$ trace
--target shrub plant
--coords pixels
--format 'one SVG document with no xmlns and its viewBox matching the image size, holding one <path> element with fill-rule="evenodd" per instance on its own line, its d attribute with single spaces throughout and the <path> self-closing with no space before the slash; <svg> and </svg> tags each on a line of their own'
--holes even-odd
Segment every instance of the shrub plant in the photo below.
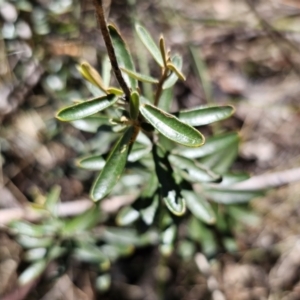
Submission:
<svg viewBox="0 0 300 300">
<path fill-rule="evenodd" d="M 262 191 L 235 189 L 233 185 L 248 178 L 246 173 L 231 173 L 230 168 L 237 157 L 239 137 L 236 132 L 221 132 L 205 139 L 199 128 L 226 119 L 234 113 L 234 109 L 231 105 L 215 106 L 201 106 L 186 110 L 170 112 L 173 98 L 173 87 L 177 80 L 185 80 L 182 70 L 182 57 L 167 50 L 164 37 L 160 36 L 158 44 L 143 26 L 136 24 L 135 29 L 140 41 L 149 51 L 157 65 L 160 76 L 156 78 L 146 74 L 140 74 L 136 68 L 128 46 L 116 26 L 111 24 L 106 24 L 101 4 L 95 1 L 96 9 L 102 34 L 107 48 L 108 56 L 103 61 L 101 74 L 86 61 L 78 65 L 78 70 L 84 78 L 94 98 L 77 102 L 58 111 L 56 118 L 64 122 L 70 122 L 76 127 L 89 132 L 103 131 L 104 138 L 99 146 L 99 152 L 77 159 L 78 167 L 99 172 L 91 188 L 90 195 L 93 206 L 81 215 L 68 219 L 62 219 L 57 214 L 57 203 L 59 199 L 59 189 L 55 188 L 50 192 L 43 206 L 43 210 L 48 211 L 48 216 L 40 225 L 19 221 L 13 222 L 10 227 L 17 232 L 19 244 L 28 249 L 24 257 L 31 264 L 20 276 L 19 280 L 22 285 L 42 274 L 51 260 L 59 260 L 61 265 L 66 266 L 70 258 L 95 265 L 98 275 L 95 285 L 101 290 L 106 290 L 110 283 L 109 269 L 111 264 L 121 256 L 133 254 L 134 248 L 149 245 L 157 245 L 163 256 L 169 256 L 174 250 L 185 259 L 190 259 L 200 249 L 208 256 L 212 256 L 220 250 L 231 250 L 235 247 L 231 229 L 243 218 L 249 218 L 246 203 L 254 197 L 260 195 Z M 134 194 L 135 199 L 131 204 L 125 205 L 119 210 L 115 218 L 116 226 L 112 226 L 111 217 L 100 210 L 100 203 L 105 197 Z M 146 98 L 141 87 L 142 82 L 150 83 L 153 87 L 153 97 Z M 111 68 L 115 76 L 115 81 L 110 78 Z M 183 229 L 179 239 L 178 228 Z"/>
</svg>

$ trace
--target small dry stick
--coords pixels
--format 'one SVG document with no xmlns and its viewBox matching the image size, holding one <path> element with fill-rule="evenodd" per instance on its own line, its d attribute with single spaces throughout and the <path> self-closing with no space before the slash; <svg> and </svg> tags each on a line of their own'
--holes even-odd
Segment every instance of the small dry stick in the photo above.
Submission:
<svg viewBox="0 0 300 300">
<path fill-rule="evenodd" d="M 130 90 L 125 81 L 123 77 L 117 61 L 116 55 L 112 44 L 104 14 L 104 8 L 103 10 L 102 0 L 93 0 L 96 11 L 96 13 L 100 28 L 106 47 L 107 51 L 112 67 L 113 70 L 117 80 L 125 94 L 127 102 L 130 98 Z"/>
</svg>

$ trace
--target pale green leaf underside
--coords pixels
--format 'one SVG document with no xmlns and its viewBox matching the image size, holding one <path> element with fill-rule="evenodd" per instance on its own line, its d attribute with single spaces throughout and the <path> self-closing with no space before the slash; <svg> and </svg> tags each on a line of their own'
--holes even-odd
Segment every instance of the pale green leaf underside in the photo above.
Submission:
<svg viewBox="0 0 300 300">
<path fill-rule="evenodd" d="M 212 154 L 227 148 L 234 144 L 238 143 L 239 139 L 239 137 L 237 133 L 233 132 L 234 133 L 229 133 L 217 135 L 212 137 L 208 138 L 203 146 L 196 149 L 195 149 L 182 148 L 175 151 L 179 153 L 179 154 L 185 157 L 192 158 L 197 158 L 204 157 L 204 156 Z"/>
<path fill-rule="evenodd" d="M 241 203 L 245 203 L 256 197 L 262 196 L 264 194 L 263 191 L 243 190 L 235 190 L 228 188 L 223 187 L 225 188 L 205 188 L 204 193 L 206 196 L 212 200 L 217 203 L 228 204 Z"/>
<path fill-rule="evenodd" d="M 215 214 L 211 206 L 207 200 L 201 196 L 196 194 L 195 192 L 187 190 L 182 190 L 182 194 L 186 201 L 186 204 L 189 210 L 191 211 L 193 215 L 202 221 L 206 223 L 211 224 L 215 223 Z"/>
<path fill-rule="evenodd" d="M 105 161 L 101 155 L 92 155 L 90 156 L 77 159 L 76 164 L 81 168 L 89 170 L 102 170 L 105 165 L 106 162 Z"/>
<path fill-rule="evenodd" d="M 128 70 L 131 71 L 135 72 L 135 67 L 131 55 L 125 42 L 122 37 L 118 31 L 113 25 L 109 24 L 108 27 L 109 31 L 112 41 L 117 59 L 119 66 L 119 67 L 123 67 Z M 125 75 L 123 72 L 123 77 L 125 81 L 133 90 L 137 88 L 138 84 L 136 79 L 129 76 L 125 72 Z"/>
<path fill-rule="evenodd" d="M 184 170 L 187 172 L 189 179 L 193 182 L 211 182 L 220 180 L 220 175 L 216 174 L 203 165 L 197 162 L 187 158 L 177 155 L 170 155 L 169 158 L 170 161 L 173 165 L 176 168 Z"/>
<path fill-rule="evenodd" d="M 180 216 L 184 214 L 186 210 L 186 204 L 185 199 L 184 199 L 179 195 L 177 191 L 173 190 L 171 191 L 169 191 L 167 196 L 163 198 L 164 201 L 167 207 L 170 211 L 172 213 L 175 215 Z"/>
<path fill-rule="evenodd" d="M 216 106 L 204 107 L 206 106 L 190 109 L 191 110 L 180 111 L 178 114 L 178 118 L 182 121 L 192 126 L 200 126 L 210 124 L 214 122 L 223 120 L 231 116 L 234 112 L 234 108 L 232 106 L 226 105 L 228 106 Z"/>
<path fill-rule="evenodd" d="M 158 47 L 154 41 L 153 40 L 149 33 L 145 28 L 140 25 L 136 24 L 136 31 L 138 35 L 142 42 L 160 66 L 163 67 L 164 65 L 162 56 L 160 51 Z"/>
<path fill-rule="evenodd" d="M 83 102 L 64 108 L 59 111 L 56 116 L 59 120 L 64 121 L 72 121 L 84 118 L 92 115 L 109 107 L 115 103 L 118 99 L 119 98 L 112 94 L 101 97 L 97 98 L 96 98 Z"/>
<path fill-rule="evenodd" d="M 110 154 L 105 165 L 103 169 L 94 183 L 91 192 L 91 196 L 94 201 L 98 201 L 102 199 L 110 193 L 116 183 L 119 179 L 124 169 L 126 163 L 130 145 L 133 142 L 134 136 L 136 133 L 134 127 L 129 127 L 125 132 L 123 136 L 118 140 Z"/>
<path fill-rule="evenodd" d="M 119 226 L 126 226 L 131 224 L 136 221 L 139 217 L 140 215 L 139 211 L 138 211 L 131 207 L 126 206 L 120 210 L 117 216 L 116 221 Z"/>
<path fill-rule="evenodd" d="M 154 219 L 159 203 L 158 195 L 155 195 L 155 196 L 150 206 L 147 207 L 141 210 L 140 211 L 141 216 L 144 222 L 149 226 L 153 223 Z"/>
<path fill-rule="evenodd" d="M 180 144 L 184 145 L 188 147 L 198 147 L 204 144 L 205 139 L 201 133 L 194 128 L 182 122 L 174 116 L 163 111 L 149 104 L 145 104 L 140 107 L 140 111 L 142 114 L 153 126 L 156 129 L 162 134 L 171 140 Z"/>
<path fill-rule="evenodd" d="M 171 72 L 173 73 L 168 77 L 166 81 L 164 82 L 163 87 L 164 90 L 169 88 L 173 86 L 176 82 L 178 80 L 178 76 L 177 75 L 175 72 Z M 182 67 L 182 57 L 178 55 L 173 55 L 175 56 L 171 59 L 173 64 L 175 65 L 177 69 L 181 71 Z"/>
<path fill-rule="evenodd" d="M 121 67 L 120 69 L 129 76 L 133 78 L 142 82 L 157 84 L 159 82 L 158 79 L 155 78 L 148 75 L 146 75 L 136 72 L 129 70 L 125 68 Z"/>
</svg>

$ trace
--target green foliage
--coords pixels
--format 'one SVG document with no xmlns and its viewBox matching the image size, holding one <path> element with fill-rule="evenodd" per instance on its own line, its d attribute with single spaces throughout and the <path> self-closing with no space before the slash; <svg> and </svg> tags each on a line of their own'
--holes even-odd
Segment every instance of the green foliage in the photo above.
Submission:
<svg viewBox="0 0 300 300">
<path fill-rule="evenodd" d="M 183 258 L 192 257 L 199 246 L 206 255 L 213 255 L 220 249 L 220 245 L 226 246 L 226 240 L 219 240 L 221 236 L 231 234 L 233 227 L 243 214 L 243 210 L 232 206 L 238 203 L 245 203 L 253 198 L 261 195 L 263 191 L 253 191 L 235 190 L 232 184 L 247 179 L 246 174 L 232 174 L 229 169 L 237 156 L 239 139 L 237 133 L 228 132 L 214 135 L 205 139 L 198 127 L 226 119 L 234 113 L 233 106 L 206 106 L 170 113 L 172 97 L 172 88 L 178 79 L 186 80 L 181 70 L 183 63 L 182 58 L 178 53 L 172 56 L 166 51 L 164 37 L 160 38 L 158 47 L 146 29 L 136 24 L 136 31 L 142 42 L 156 61 L 161 72 L 161 78 L 155 78 L 150 75 L 137 72 L 130 51 L 119 31 L 112 25 L 107 25 L 117 61 L 123 77 L 130 91 L 130 97 L 118 87 L 110 86 L 110 73 L 107 62 L 103 61 L 103 70 L 101 75 L 91 66 L 85 62 L 78 66 L 78 70 L 85 79 L 98 89 L 93 89 L 95 98 L 77 103 L 60 110 L 55 117 L 62 121 L 69 121 L 76 127 L 89 132 L 97 132 L 102 125 L 110 126 L 106 146 L 111 150 L 93 154 L 77 159 L 77 166 L 84 169 L 100 171 L 93 184 L 90 195 L 94 205 L 82 215 L 61 221 L 56 211 L 60 191 L 56 188 L 49 194 L 44 208 L 51 214 L 39 225 L 19 221 L 11 224 L 11 229 L 18 234 L 18 240 L 24 248 L 29 249 L 26 255 L 31 264 L 20 277 L 20 283 L 24 284 L 39 276 L 45 269 L 50 261 L 64 256 L 97 266 L 99 275 L 95 284 L 100 290 L 108 290 L 111 280 L 108 273 L 110 265 L 121 256 L 130 255 L 134 248 L 149 245 L 157 245 L 164 256 L 169 256 L 175 249 Z M 116 225 L 130 228 L 107 227 L 105 220 L 110 217 L 100 211 L 100 202 L 106 197 L 132 194 L 134 190 L 136 201 L 122 207 L 115 217 Z M 154 102 L 143 96 L 139 82 L 147 82 L 153 84 Z M 182 224 L 187 225 L 177 246 L 177 232 Z M 90 230 L 102 221 L 101 233 Z M 222 204 L 221 214 L 219 209 Z"/>
</svg>

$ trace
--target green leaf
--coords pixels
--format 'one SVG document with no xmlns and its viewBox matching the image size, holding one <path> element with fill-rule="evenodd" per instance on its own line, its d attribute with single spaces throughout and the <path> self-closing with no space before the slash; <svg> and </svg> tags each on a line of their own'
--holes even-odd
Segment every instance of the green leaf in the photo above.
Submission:
<svg viewBox="0 0 300 300">
<path fill-rule="evenodd" d="M 163 36 L 161 35 L 159 42 L 160 51 L 163 59 L 164 65 L 166 68 L 167 64 L 167 59 L 168 61 L 167 53 L 165 45 L 165 41 Z"/>
<path fill-rule="evenodd" d="M 59 111 L 56 116 L 60 121 L 72 121 L 84 118 L 90 116 L 111 106 L 117 102 L 118 98 L 118 97 L 112 94 L 105 96 L 96 98 L 83 102 L 64 108 Z"/>
<path fill-rule="evenodd" d="M 139 160 L 146 155 L 149 154 L 152 148 L 150 147 L 145 147 L 145 146 L 138 143 L 134 143 L 129 155 L 128 156 L 128 161 L 131 162 L 135 162 Z"/>
<path fill-rule="evenodd" d="M 174 72 L 179 79 L 183 81 L 187 80 L 186 79 L 183 73 L 172 63 L 167 63 L 167 65 L 168 69 L 169 69 Z"/>
<path fill-rule="evenodd" d="M 47 249 L 45 248 L 32 248 L 34 249 L 30 249 L 25 252 L 23 257 L 24 261 L 29 262 L 31 262 L 39 260 L 45 257 L 46 253 L 47 253 Z"/>
<path fill-rule="evenodd" d="M 234 144 L 237 144 L 239 140 L 239 137 L 237 133 L 233 132 L 234 133 L 229 133 L 217 135 L 206 139 L 205 143 L 203 146 L 196 149 L 180 148 L 175 150 L 174 153 L 179 154 L 185 157 L 192 158 L 198 158 L 206 156 L 217 152 L 221 152 L 225 149 L 229 147 Z"/>
<path fill-rule="evenodd" d="M 192 214 L 200 220 L 208 224 L 214 224 L 216 219 L 215 213 L 214 212 L 210 204 L 206 199 L 192 191 L 187 190 L 183 190 L 181 193 L 186 201 L 186 204 L 188 208 L 192 213 Z"/>
<path fill-rule="evenodd" d="M 176 225 L 172 225 L 166 229 L 161 235 L 161 242 L 160 249 L 161 253 L 165 256 L 169 256 L 172 252 L 173 250 L 173 244 L 176 237 L 177 229 Z"/>
<path fill-rule="evenodd" d="M 216 174 L 210 170 L 205 166 L 197 162 L 187 158 L 181 156 L 175 155 L 170 155 L 169 158 L 170 161 L 174 167 L 186 171 L 188 176 L 184 176 L 184 178 L 193 182 L 207 182 L 220 181 L 221 177 L 220 175 Z"/>
<path fill-rule="evenodd" d="M 98 264 L 101 271 L 104 271 L 108 270 L 110 266 L 110 262 L 106 255 L 97 247 L 93 245 L 84 243 L 86 244 L 79 245 L 79 247 L 76 247 L 74 251 L 74 257 L 79 260 L 83 262 L 91 263 L 95 263 Z"/>
<path fill-rule="evenodd" d="M 108 274 L 103 274 L 99 276 L 98 276 L 95 283 L 96 289 L 101 292 L 105 292 L 110 288 L 111 284 L 111 276 Z"/>
<path fill-rule="evenodd" d="M 167 89 L 171 88 L 176 82 L 178 79 L 177 73 L 173 72 L 171 74 L 164 83 L 163 86 L 164 91 L 166 89 Z M 179 70 L 183 69 L 182 68 L 182 57 L 178 55 L 174 55 L 171 60 L 174 66 Z"/>
<path fill-rule="evenodd" d="M 249 179 L 250 177 L 248 173 L 240 172 L 236 173 L 226 173 L 222 175 L 222 181 L 220 184 L 223 186 L 229 186 L 242 181 Z"/>
<path fill-rule="evenodd" d="M 21 235 L 16 238 L 16 239 L 19 244 L 24 248 L 28 249 L 37 248 L 46 248 L 52 245 L 53 243 L 53 237 L 38 237 L 40 238 L 23 235 Z"/>
<path fill-rule="evenodd" d="M 102 74 L 103 82 L 104 86 L 108 87 L 110 85 L 111 73 L 111 64 L 108 56 L 107 54 L 103 56 L 102 63 Z"/>
<path fill-rule="evenodd" d="M 124 226 L 129 225 L 136 221 L 140 216 L 140 213 L 132 207 L 126 206 L 127 207 L 123 207 L 119 212 L 116 219 L 116 223 L 120 226 Z"/>
<path fill-rule="evenodd" d="M 30 223 L 31 222 L 23 221 L 14 221 L 9 224 L 9 228 L 16 234 L 29 236 L 34 237 L 43 237 L 44 233 L 45 234 L 42 226 Z"/>
<path fill-rule="evenodd" d="M 144 234 L 138 234 L 138 232 L 134 229 L 127 228 L 125 229 L 113 227 L 106 227 L 103 233 L 102 238 L 104 241 L 110 244 L 119 245 L 132 245 L 136 246 L 153 245 L 157 243 L 158 237 L 156 233 L 152 231 L 149 231 Z"/>
<path fill-rule="evenodd" d="M 144 45 L 146 47 L 153 57 L 162 68 L 164 65 L 163 59 L 160 51 L 158 47 L 154 41 L 153 40 L 149 33 L 145 28 L 140 25 L 136 24 L 135 29 L 136 27 L 136 31 L 140 39 Z"/>
<path fill-rule="evenodd" d="M 83 213 L 77 216 L 65 221 L 65 224 L 62 230 L 63 235 L 67 235 L 67 236 L 75 234 L 75 233 L 84 231 L 93 227 L 97 224 L 100 218 L 100 211 L 98 206 L 94 205 L 93 206 Z"/>
<path fill-rule="evenodd" d="M 212 231 L 204 225 L 201 221 L 194 217 L 192 217 L 188 223 L 187 228 L 189 237 L 193 240 L 199 244 L 201 244 L 202 251 L 205 255 L 210 256 L 214 255 L 217 251 L 218 247 L 217 244 L 217 240 Z"/>
<path fill-rule="evenodd" d="M 139 105 L 140 107 L 139 95 L 137 91 L 132 91 L 130 97 L 130 115 L 131 119 L 136 120 L 138 120 L 137 119 L 139 115 Z"/>
<path fill-rule="evenodd" d="M 151 205 L 145 208 L 140 210 L 140 213 L 143 221 L 149 226 L 153 223 L 157 209 L 159 205 L 159 199 L 158 195 L 155 195 L 151 204 Z"/>
<path fill-rule="evenodd" d="M 46 198 L 45 207 L 53 216 L 57 216 L 57 209 L 58 209 L 57 205 L 60 199 L 61 187 L 57 185 L 53 186 L 55 187 L 52 187 Z"/>
<path fill-rule="evenodd" d="M 171 109 L 172 102 L 174 97 L 173 94 L 173 88 L 171 88 L 163 90 L 159 99 L 159 103 L 158 107 L 163 110 L 169 112 Z"/>
<path fill-rule="evenodd" d="M 186 204 L 185 199 L 184 199 L 180 196 L 176 190 L 171 190 L 173 191 L 169 191 L 168 193 L 163 199 L 167 207 L 174 215 L 181 216 L 185 213 L 186 209 Z"/>
<path fill-rule="evenodd" d="M 204 193 L 206 197 L 217 203 L 228 204 L 242 203 L 246 203 L 253 199 L 254 198 L 259 197 L 264 195 L 264 191 L 258 190 L 260 191 L 250 190 L 236 190 L 224 187 L 205 187 L 204 189 Z"/>
<path fill-rule="evenodd" d="M 210 124 L 217 121 L 223 120 L 231 116 L 234 112 L 234 108 L 232 106 L 226 105 L 228 106 L 204 106 L 191 109 L 182 111 L 181 110 L 178 114 L 178 118 L 182 121 L 192 126 L 200 126 Z"/>
<path fill-rule="evenodd" d="M 186 209 L 185 202 L 180 193 L 180 188 L 177 184 L 174 178 L 174 174 L 171 166 L 168 160 L 167 154 L 163 152 L 161 148 L 154 146 L 153 149 L 153 156 L 155 164 L 155 168 L 159 183 L 160 184 L 161 194 L 166 205 L 169 210 L 175 215 L 180 216 L 184 214 Z"/>
<path fill-rule="evenodd" d="M 222 174 L 227 173 L 230 168 L 235 160 L 238 154 L 238 141 L 235 142 L 237 143 L 234 143 L 221 151 L 212 154 L 201 159 L 200 161 L 207 166 L 213 171 L 217 173 Z"/>
<path fill-rule="evenodd" d="M 99 73 L 87 62 L 83 62 L 78 66 L 77 67 L 78 70 L 84 78 L 96 86 L 101 90 L 106 93 L 106 88 L 105 88 L 101 77 Z"/>
<path fill-rule="evenodd" d="M 138 129 L 132 126 L 126 130 L 126 131 L 122 137 L 118 140 L 110 154 L 102 171 L 94 183 L 91 192 L 91 197 L 94 201 L 98 201 L 102 199 L 111 192 L 111 191 L 123 172 L 126 163 L 129 150 L 136 137 L 138 133 Z"/>
<path fill-rule="evenodd" d="M 77 159 L 75 164 L 81 168 L 89 170 L 102 170 L 105 165 L 106 162 L 105 161 L 102 157 L 101 155 L 93 155 Z"/>
<path fill-rule="evenodd" d="M 82 131 L 88 132 L 95 133 L 97 132 L 99 127 L 103 125 L 108 125 L 109 123 L 109 117 L 100 115 L 99 116 L 93 115 L 95 116 L 86 117 L 86 118 L 73 121 L 71 123 L 74 127 Z"/>
<path fill-rule="evenodd" d="M 157 84 L 159 82 L 158 79 L 155 78 L 148 75 L 146 75 L 133 71 L 126 69 L 122 67 L 120 69 L 124 72 L 130 76 L 130 77 L 142 82 Z"/>
<path fill-rule="evenodd" d="M 196 246 L 194 242 L 187 240 L 184 240 L 180 241 L 177 249 L 178 253 L 183 259 L 185 261 L 191 261 L 193 258 L 196 252 Z"/>
<path fill-rule="evenodd" d="M 27 284 L 35 279 L 41 275 L 45 270 L 48 264 L 47 260 L 45 259 L 43 259 L 36 262 L 31 265 L 19 276 L 18 281 L 19 285 L 21 285 L 22 286 Z"/>
<path fill-rule="evenodd" d="M 211 80 L 209 76 L 209 74 L 207 66 L 200 52 L 200 47 L 190 46 L 189 48 L 191 52 L 193 60 L 194 60 L 192 64 L 194 68 L 195 73 L 197 74 L 202 85 L 205 96 L 207 103 L 213 103 L 212 94 L 212 87 Z"/>
<path fill-rule="evenodd" d="M 118 31 L 113 25 L 109 24 L 108 27 L 109 32 L 111 37 L 117 60 L 120 67 L 124 67 L 126 69 L 130 71 L 135 71 L 135 67 L 133 61 L 133 60 L 127 46 L 121 35 Z M 131 89 L 135 90 L 138 86 L 137 80 L 136 79 L 131 77 L 126 74 L 123 74 L 124 79 L 127 84 Z"/>
<path fill-rule="evenodd" d="M 198 147 L 204 144 L 205 139 L 201 133 L 194 128 L 182 122 L 174 116 L 163 111 L 149 104 L 145 104 L 140 106 L 140 111 L 145 118 L 150 122 L 152 126 L 156 128 L 159 132 L 171 140 L 175 141 L 177 143 L 190 147 Z"/>
</svg>

